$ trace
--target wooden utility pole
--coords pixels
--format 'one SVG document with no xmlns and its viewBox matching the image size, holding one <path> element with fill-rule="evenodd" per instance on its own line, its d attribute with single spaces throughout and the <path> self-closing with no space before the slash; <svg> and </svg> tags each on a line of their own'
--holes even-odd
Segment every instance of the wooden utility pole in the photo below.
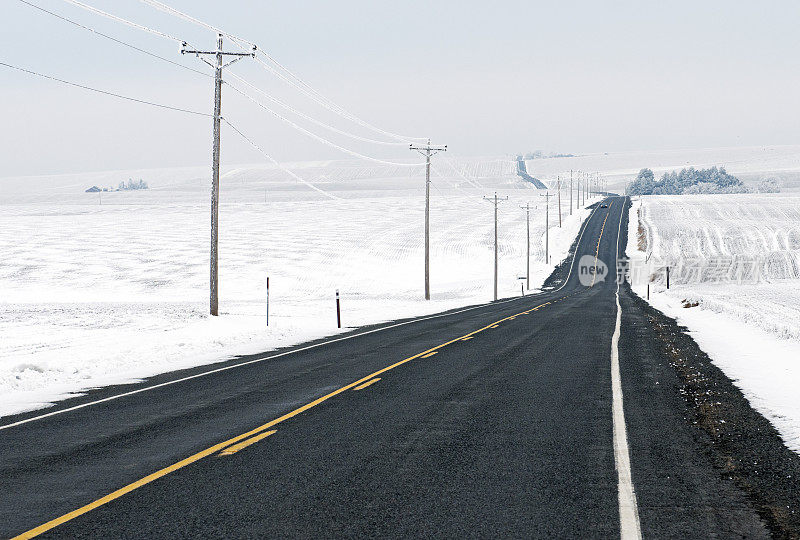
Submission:
<svg viewBox="0 0 800 540">
<path fill-rule="evenodd" d="M 430 223 L 429 219 L 430 199 L 430 176 L 431 156 L 441 151 L 446 151 L 448 145 L 440 146 L 431 146 L 429 138 L 426 146 L 420 146 L 410 145 L 410 149 L 417 151 L 426 157 L 426 181 L 425 196 L 424 253 L 424 270 L 425 274 L 424 279 L 425 299 L 430 301 Z"/>
<path fill-rule="evenodd" d="M 589 173 L 587 172 L 585 173 L 584 174 L 584 185 L 583 198 L 584 206 L 586 203 L 586 199 L 588 194 L 589 184 Z"/>
<path fill-rule="evenodd" d="M 215 70 L 215 79 L 213 131 L 212 170 L 211 215 L 210 281 L 210 313 L 213 317 L 218 315 L 218 231 L 220 163 L 221 145 L 220 138 L 221 126 L 222 76 L 222 69 L 245 57 L 255 57 L 255 45 L 250 53 L 223 52 L 223 35 L 219 33 L 216 51 L 186 50 L 187 42 L 183 43 L 181 54 L 194 54 Z M 214 55 L 215 63 L 208 62 L 203 56 Z M 236 57 L 226 64 L 222 64 L 225 56 L 231 56 Z"/>
<path fill-rule="evenodd" d="M 569 214 L 572 215 L 573 211 L 573 172 L 574 171 L 570 170 L 570 209 Z"/>
<path fill-rule="evenodd" d="M 559 224 L 559 228 L 563 227 L 562 226 L 561 205 L 561 183 L 560 176 L 558 176 L 558 210 Z"/>
<path fill-rule="evenodd" d="M 521 206 L 521 208 L 526 210 L 526 218 L 527 246 L 526 255 L 527 253 L 526 262 L 526 286 L 527 290 L 530 290 L 530 213 L 531 207 L 529 203 L 527 203 L 526 206 Z"/>
<path fill-rule="evenodd" d="M 498 300 L 498 204 L 502 201 L 508 200 L 508 197 L 503 198 L 499 198 L 496 192 L 493 197 L 484 197 L 485 200 L 493 202 L 494 206 L 494 300 Z"/>
<path fill-rule="evenodd" d="M 546 192 L 545 196 L 546 200 L 546 242 L 545 259 L 545 263 L 548 264 L 550 260 L 549 255 L 549 192 Z"/>
<path fill-rule="evenodd" d="M 549 191 L 547 191 L 545 195 L 539 195 L 546 198 L 546 225 L 545 227 L 546 233 L 545 262 L 545 264 L 549 264 Z"/>
</svg>

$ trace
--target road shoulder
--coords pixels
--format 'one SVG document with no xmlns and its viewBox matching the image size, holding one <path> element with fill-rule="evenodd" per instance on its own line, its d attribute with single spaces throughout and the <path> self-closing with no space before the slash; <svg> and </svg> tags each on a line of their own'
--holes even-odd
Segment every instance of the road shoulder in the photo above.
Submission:
<svg viewBox="0 0 800 540">
<path fill-rule="evenodd" d="M 632 455 L 634 483 L 637 487 L 644 536 L 733 536 L 794 538 L 800 535 L 800 458 L 785 446 L 773 426 L 751 406 L 741 392 L 708 357 L 682 327 L 631 292 L 627 285 L 620 290 L 623 314 L 620 358 Z"/>
</svg>

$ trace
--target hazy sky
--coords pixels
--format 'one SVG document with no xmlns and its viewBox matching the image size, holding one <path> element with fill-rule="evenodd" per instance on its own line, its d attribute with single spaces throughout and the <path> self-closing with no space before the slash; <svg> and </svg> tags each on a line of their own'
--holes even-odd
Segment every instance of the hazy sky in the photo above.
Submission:
<svg viewBox="0 0 800 540">
<path fill-rule="evenodd" d="M 583 152 L 800 143 L 800 70 L 800 2 L 794 1 L 506 1 L 266 1 L 166 0 L 170 5 L 253 41 L 337 103 L 380 127 L 408 135 L 431 136 L 459 155 L 490 155 L 535 150 Z M 163 166 L 206 165 L 210 160 L 211 120 L 120 101 L 0 68 L 0 100 L 4 112 L 0 141 L 0 176 Z M 0 61 L 139 98 L 210 112 L 213 99 L 212 80 L 135 52 L 12 0 L 3 0 L 0 12 L 6 24 L 0 39 Z M 281 161 L 347 157 L 292 130 L 226 88 L 222 113 Z M 196 58 L 181 57 L 176 44 L 85 12 L 61 0 L 29 0 L 34 3 L 143 48 L 201 70 L 207 68 Z M 214 34 L 132 0 L 84 0 L 90 4 L 210 48 L 214 46 Z M 270 75 L 251 60 L 241 60 L 233 71 L 314 117 L 366 136 L 374 135 L 326 112 Z M 262 158 L 228 129 L 223 132 L 223 163 L 256 163 Z M 408 158 L 408 150 L 360 143 L 314 128 L 319 133 L 361 152 L 385 158 Z"/>
</svg>

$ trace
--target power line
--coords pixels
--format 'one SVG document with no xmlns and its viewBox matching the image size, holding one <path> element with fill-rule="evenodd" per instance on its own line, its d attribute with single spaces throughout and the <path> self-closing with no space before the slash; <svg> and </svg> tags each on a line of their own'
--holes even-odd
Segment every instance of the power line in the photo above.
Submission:
<svg viewBox="0 0 800 540">
<path fill-rule="evenodd" d="M 224 117 L 220 117 L 224 122 L 255 149 L 267 158 L 272 163 L 299 182 L 331 199 L 341 199 L 337 197 L 317 187 L 300 177 L 292 171 L 282 165 L 264 150 L 229 121 Z"/>
<path fill-rule="evenodd" d="M 184 42 L 181 39 L 161 31 L 154 29 L 148 27 L 123 18 L 104 11 L 84 3 L 77 0 L 62 0 L 65 2 L 85 10 L 137 29 L 180 43 Z"/>
<path fill-rule="evenodd" d="M 265 52 L 258 51 L 286 73 L 289 77 L 280 73 L 263 61 L 256 57 L 257 62 L 268 70 L 324 107 L 345 118 L 377 132 L 407 143 L 411 140 L 420 140 L 425 139 L 420 137 L 406 137 L 383 130 L 367 123 L 323 96 L 302 79 Z M 65 2 L 95 14 L 143 31 L 181 43 L 187 43 L 183 40 L 172 35 L 126 19 L 94 7 L 78 0 L 62 0 Z M 139 0 L 161 11 L 227 36 L 239 47 L 244 49 L 242 42 L 252 46 L 252 42 L 231 34 L 160 2 L 153 0 Z M 24 0 L 20 0 L 29 5 L 76 25 L 149 55 L 198 73 L 206 74 L 121 41 L 32 4 Z M 362 138 L 371 143 L 372 139 Z"/>
<path fill-rule="evenodd" d="M 369 161 L 396 166 L 412 167 L 422 164 L 413 164 L 394 162 L 371 157 L 349 149 L 319 136 L 286 118 L 245 92 L 229 83 L 230 87 L 266 111 L 295 129 L 320 142 L 352 156 Z M 370 139 L 344 131 L 317 120 L 297 110 L 265 92 L 236 74 L 230 73 L 235 79 L 252 88 L 280 106 L 315 124 L 343 135 L 362 141 L 386 145 L 393 145 L 397 144 Z M 225 35 L 235 42 L 240 41 L 250 44 L 253 51 L 259 52 L 252 43 L 226 33 L 220 29 L 155 0 L 139 0 L 161 11 L 217 32 L 221 35 Z M 241 48 L 242 44 L 236 43 Z M 256 61 L 262 62 L 256 57 Z M 291 74 L 287 69 L 283 69 Z M 300 79 L 292 74 L 296 79 Z"/>
<path fill-rule="evenodd" d="M 154 0 L 139 0 L 143 3 L 163 12 L 177 17 L 186 21 L 213 31 L 217 34 L 222 34 L 233 40 L 240 41 L 248 44 L 250 49 L 255 44 L 244 39 L 230 34 L 210 24 L 195 18 L 168 5 Z"/>
<path fill-rule="evenodd" d="M 474 187 L 482 189 L 485 187 L 476 180 L 478 179 L 471 179 L 465 174 L 457 168 L 455 166 L 449 158 L 443 157 L 444 160 L 452 170 L 456 172 L 456 174 L 466 181 Z"/>
<path fill-rule="evenodd" d="M 158 59 L 186 70 L 208 77 L 214 77 L 209 74 L 184 65 L 126 42 L 66 17 L 25 0 L 19 0 L 20 2 L 68 23 L 83 29 L 144 54 Z"/>
<path fill-rule="evenodd" d="M 364 142 L 381 145 L 398 146 L 404 146 L 408 143 L 402 142 L 387 142 L 363 137 L 359 135 L 344 131 L 318 120 L 305 114 L 261 89 L 235 73 L 229 71 L 229 74 L 234 78 L 262 95 L 274 103 L 293 113 L 302 118 L 319 126 L 339 134 Z"/>
<path fill-rule="evenodd" d="M 0 62 L 0 65 L 29 74 L 79 88 L 118 98 L 165 109 L 207 117 L 213 116 L 207 113 L 161 104 L 127 96 L 104 90 L 99 89 L 76 83 L 48 75 L 33 71 L 3 62 Z"/>
<path fill-rule="evenodd" d="M 245 92 L 234 86 L 228 83 L 228 87 L 251 101 L 273 116 L 286 123 L 296 130 L 328 146 L 350 155 L 365 160 L 390 165 L 404 167 L 418 167 L 423 165 L 423 163 L 408 163 L 394 162 L 372 157 L 349 149 L 326 139 L 314 133 L 283 116 Z"/>
<path fill-rule="evenodd" d="M 414 137 L 401 135 L 390 132 L 377 127 L 361 119 L 321 94 L 296 75 L 284 67 L 273 58 L 263 51 L 259 50 L 259 53 L 263 55 L 276 65 L 281 67 L 290 77 L 287 77 L 262 60 L 256 57 L 257 63 L 276 76 L 305 95 L 325 108 L 336 114 L 361 126 L 399 141 L 407 143 L 414 141 L 423 141 L 428 139 L 425 137 Z"/>
<path fill-rule="evenodd" d="M 362 126 L 402 142 L 408 143 L 414 140 L 426 140 L 426 137 L 413 137 L 396 134 L 376 127 L 359 118 L 345 109 L 324 96 L 301 78 L 264 51 L 259 49 L 256 53 L 262 55 L 275 65 L 283 74 L 256 56 L 256 61 L 263 67 L 279 78 L 322 106 L 343 117 Z M 250 49 L 254 44 L 250 41 L 226 32 L 219 28 L 198 19 L 156 0 L 140 0 L 142 3 L 186 21 L 224 35 L 244 50 Z"/>
</svg>

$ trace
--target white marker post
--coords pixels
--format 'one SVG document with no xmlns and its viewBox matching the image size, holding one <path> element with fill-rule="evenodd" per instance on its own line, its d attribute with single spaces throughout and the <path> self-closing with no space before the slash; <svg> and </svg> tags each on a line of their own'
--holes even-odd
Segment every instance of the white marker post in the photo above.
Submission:
<svg viewBox="0 0 800 540">
<path fill-rule="evenodd" d="M 269 277 L 267 277 L 266 286 L 266 312 L 267 326 L 269 326 Z"/>
</svg>

